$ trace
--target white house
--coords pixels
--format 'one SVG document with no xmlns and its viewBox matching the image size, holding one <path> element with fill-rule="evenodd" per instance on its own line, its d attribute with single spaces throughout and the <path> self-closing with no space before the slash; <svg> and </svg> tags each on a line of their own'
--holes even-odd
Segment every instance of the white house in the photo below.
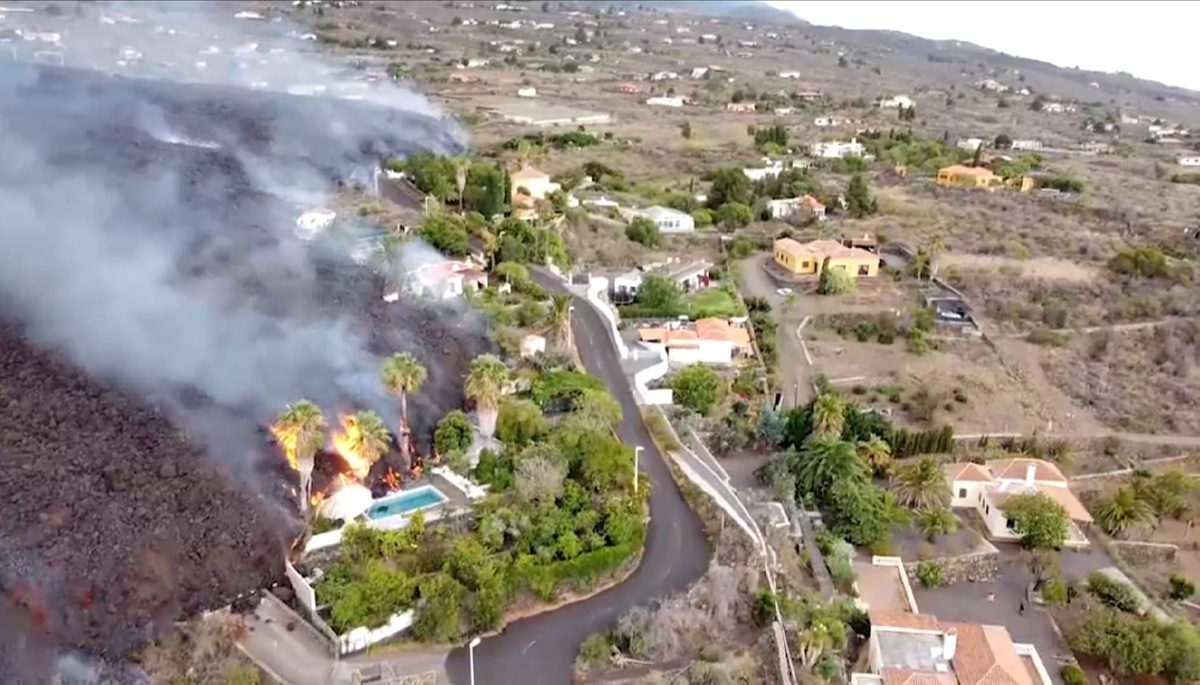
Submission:
<svg viewBox="0 0 1200 685">
<path fill-rule="evenodd" d="M 707 75 L 709 71 L 709 67 L 697 67 L 693 68 L 690 75 L 692 79 L 703 79 Z"/>
<path fill-rule="evenodd" d="M 958 148 L 966 150 L 973 151 L 985 145 L 985 140 L 978 138 L 968 138 L 966 139 L 959 139 L 956 144 Z"/>
<path fill-rule="evenodd" d="M 645 104 L 650 106 L 681 107 L 685 104 L 685 98 L 682 96 L 656 96 L 646 99 Z"/>
<path fill-rule="evenodd" d="M 533 98 L 537 96 L 537 90 L 533 87 L 525 87 L 518 89 L 517 94 L 519 97 L 528 98 Z"/>
<path fill-rule="evenodd" d="M 784 219 L 796 216 L 810 216 L 820 220 L 826 220 L 826 207 L 810 195 L 805 195 L 798 198 L 770 200 L 767 204 L 773 219 Z"/>
<path fill-rule="evenodd" d="M 1071 547 L 1085 547 L 1089 545 L 1088 539 L 1075 524 L 1092 522 L 1092 518 L 1086 508 L 1069 489 L 1067 478 L 1057 466 L 1044 460 L 1023 458 L 989 461 L 984 465 L 969 463 L 951 463 L 944 466 L 947 481 L 951 489 L 951 507 L 974 509 L 982 519 L 991 537 L 998 540 L 1014 541 L 1021 537 L 1013 528 L 1013 522 L 1003 512 L 1005 502 L 1014 495 L 1040 493 L 1050 498 L 1063 507 L 1072 522 L 1065 545 Z"/>
<path fill-rule="evenodd" d="M 769 177 L 773 178 L 779 175 L 785 169 L 784 162 L 776 160 L 775 161 L 763 160 L 768 162 L 764 167 L 757 167 L 743 168 L 743 173 L 750 181 L 755 182 L 762 180 Z"/>
<path fill-rule="evenodd" d="M 691 215 L 674 209 L 660 206 L 652 206 L 647 208 L 625 210 L 626 218 L 631 221 L 639 217 L 648 219 L 654 223 L 660 233 L 667 234 L 690 233 L 695 231 L 695 223 Z"/>
<path fill-rule="evenodd" d="M 1011 150 L 1022 151 L 1032 151 L 1041 150 L 1043 146 L 1042 142 L 1037 140 L 1012 140 Z"/>
<path fill-rule="evenodd" d="M 552 193 L 561 189 L 560 184 L 551 182 L 549 175 L 531 166 L 526 166 L 511 176 L 512 186 L 512 194 L 515 198 L 519 194 L 527 193 L 529 197 L 535 200 L 545 199 Z"/>
<path fill-rule="evenodd" d="M 840 121 L 833 117 L 816 117 L 814 120 L 814 125 L 821 127 L 830 127 L 839 125 Z"/>
<path fill-rule="evenodd" d="M 1200 156 L 1190 156 L 1186 157 L 1180 157 L 1178 160 L 1178 164 L 1181 166 L 1191 167 L 1200 166 Z"/>
<path fill-rule="evenodd" d="M 801 75 L 799 71 L 785 71 L 778 74 L 779 78 L 792 80 L 799 79 Z"/>
<path fill-rule="evenodd" d="M 406 294 L 417 297 L 426 297 L 439 300 L 448 300 L 461 297 L 465 291 L 477 292 L 487 287 L 488 281 L 487 273 L 470 261 L 447 260 L 443 262 L 434 262 L 421 265 L 406 272 L 400 285 Z M 384 295 L 384 301 L 395 302 L 400 299 L 399 291 L 393 290 Z"/>
<path fill-rule="evenodd" d="M 639 329 L 639 338 L 644 346 L 656 352 L 665 353 L 669 363 L 683 365 L 699 363 L 731 365 L 740 358 L 754 355 L 744 318 L 731 320 L 708 318 L 699 320 L 690 326 L 672 322 L 663 327 L 650 327 Z"/>
<path fill-rule="evenodd" d="M 673 259 L 666 264 L 657 264 L 644 266 L 613 278 L 611 282 L 613 300 L 619 302 L 629 302 L 635 298 L 645 277 L 649 275 L 660 275 L 674 282 L 685 292 L 690 292 L 708 287 L 712 282 L 710 274 L 713 264 L 706 260 L 695 261 L 680 265 Z"/>
<path fill-rule="evenodd" d="M 296 236 L 302 240 L 310 241 L 327 229 L 333 224 L 336 218 L 336 212 L 326 208 L 314 208 L 303 213 L 296 220 Z"/>
<path fill-rule="evenodd" d="M 1072 113 L 1077 111 L 1077 106 L 1069 103 L 1053 102 L 1048 102 L 1043 104 L 1041 112 L 1052 113 L 1056 114 L 1063 113 Z"/>
<path fill-rule="evenodd" d="M 904 95 L 898 95 L 888 98 L 881 98 L 876 105 L 881 108 L 890 109 L 896 109 L 913 107 L 914 103 L 910 98 Z"/>
<path fill-rule="evenodd" d="M 985 79 L 975 83 L 975 86 L 983 90 L 987 90 L 1000 93 L 1006 92 L 1011 89 L 1006 85 L 993 79 Z"/>
<path fill-rule="evenodd" d="M 815 143 L 811 149 L 812 155 L 816 157 L 829 159 L 836 158 L 843 158 L 851 156 L 863 156 L 865 152 L 865 147 L 853 138 L 850 142 L 838 141 Z"/>
</svg>

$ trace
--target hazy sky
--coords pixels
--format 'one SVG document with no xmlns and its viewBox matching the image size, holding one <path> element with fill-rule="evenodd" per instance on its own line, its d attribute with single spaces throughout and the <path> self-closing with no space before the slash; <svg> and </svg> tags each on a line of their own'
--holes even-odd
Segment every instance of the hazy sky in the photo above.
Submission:
<svg viewBox="0 0 1200 685">
<path fill-rule="evenodd" d="M 766 4 L 789 10 L 810 23 L 856 29 L 894 30 L 930 39 L 966 41 L 1017 56 L 1045 61 L 1061 66 L 1110 72 L 1125 71 L 1139 77 L 1200 91 L 1200 70 L 1195 67 L 1194 51 L 1200 42 L 1196 27 L 1200 20 L 1200 3 L 1148 1 L 1069 2 L 1045 0 L 1038 2 L 1004 2 L 973 0 L 913 1 L 770 1 Z"/>
</svg>

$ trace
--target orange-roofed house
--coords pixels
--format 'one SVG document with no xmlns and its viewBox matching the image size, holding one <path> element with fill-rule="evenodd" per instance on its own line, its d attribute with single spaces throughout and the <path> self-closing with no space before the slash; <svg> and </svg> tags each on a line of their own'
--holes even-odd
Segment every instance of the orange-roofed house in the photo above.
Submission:
<svg viewBox="0 0 1200 685">
<path fill-rule="evenodd" d="M 732 365 L 737 359 L 754 355 L 748 329 L 743 321 L 713 318 L 701 319 L 690 325 L 671 324 L 661 327 L 650 327 L 639 329 L 639 338 L 643 345 L 651 350 L 665 352 L 669 363 L 683 365 L 701 363 L 724 365 Z"/>
<path fill-rule="evenodd" d="M 549 175 L 531 166 L 527 165 L 511 175 L 512 189 L 512 195 L 515 199 L 520 194 L 526 195 L 535 200 L 547 199 L 550 194 L 560 189 L 561 185 L 551 182 Z"/>
<path fill-rule="evenodd" d="M 793 276 L 818 276 L 827 260 L 831 269 L 843 270 L 853 278 L 862 277 L 874 277 L 878 274 L 879 256 L 861 248 L 848 247 L 837 241 L 831 240 L 817 240 L 807 243 L 802 243 L 790 238 L 781 238 L 774 242 L 774 260 L 778 266 Z"/>
<path fill-rule="evenodd" d="M 1068 487 L 1068 479 L 1055 464 L 1040 459 L 1015 458 L 990 461 L 983 465 L 971 463 L 952 463 L 944 465 L 947 482 L 951 489 L 951 507 L 976 509 L 993 539 L 1010 541 L 1019 539 L 1020 535 L 1013 529 L 1013 522 L 1003 513 L 1004 505 L 1014 495 L 1039 493 L 1048 497 L 1060 505 L 1072 521 L 1065 544 L 1070 547 L 1087 547 L 1090 541 L 1076 525 L 1091 523 L 1092 517 L 1082 503 Z"/>
<path fill-rule="evenodd" d="M 1004 179 L 988 169 L 980 167 L 969 167 L 961 165 L 953 165 L 938 170 L 936 184 L 941 186 L 977 189 L 992 189 L 1004 187 Z"/>
</svg>

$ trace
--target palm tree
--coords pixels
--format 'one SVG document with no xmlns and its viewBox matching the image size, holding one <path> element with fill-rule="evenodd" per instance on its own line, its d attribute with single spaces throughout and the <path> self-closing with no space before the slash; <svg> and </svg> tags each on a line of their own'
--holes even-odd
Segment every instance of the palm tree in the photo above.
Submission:
<svg viewBox="0 0 1200 685">
<path fill-rule="evenodd" d="M 516 148 L 518 164 L 517 171 L 521 170 L 530 165 L 532 159 L 534 155 L 535 150 L 532 142 L 526 139 L 519 140 Z"/>
<path fill-rule="evenodd" d="M 813 405 L 812 414 L 813 433 L 820 437 L 840 437 L 845 424 L 845 406 L 840 396 L 831 390 L 819 394 Z"/>
<path fill-rule="evenodd" d="M 553 339 L 560 343 L 570 346 L 571 338 L 571 313 L 573 296 L 569 294 L 552 294 L 550 317 L 551 326 L 550 331 Z"/>
<path fill-rule="evenodd" d="M 943 469 L 933 457 L 926 455 L 916 462 L 904 466 L 897 472 L 895 490 L 897 501 L 901 504 L 913 509 L 922 510 L 948 507 L 951 496 L 951 491 Z"/>
<path fill-rule="evenodd" d="M 326 422 L 319 407 L 311 401 L 302 399 L 287 405 L 272 428 L 276 438 L 287 456 L 300 475 L 301 502 L 301 511 L 306 513 L 310 497 L 312 473 L 315 465 L 315 455 L 324 447 L 325 439 Z"/>
<path fill-rule="evenodd" d="M 857 449 L 859 455 L 871 468 L 875 474 L 882 474 L 886 473 L 892 461 L 891 448 L 889 444 L 878 436 L 872 435 L 868 440 L 858 442 Z"/>
<path fill-rule="evenodd" d="M 407 401 L 410 394 L 416 393 L 427 379 L 427 369 L 411 354 L 406 352 L 394 354 L 384 360 L 381 373 L 382 382 L 388 391 L 400 398 L 401 406 L 401 429 L 398 433 L 401 452 L 405 459 L 409 458 L 407 437 L 403 434 L 408 425 L 407 416 Z"/>
<path fill-rule="evenodd" d="M 477 357 L 472 363 L 464 387 L 464 395 L 474 403 L 479 419 L 481 431 L 486 438 L 490 438 L 494 431 L 500 400 L 503 394 L 505 385 L 509 379 L 509 370 L 502 360 L 490 353 Z"/>
<path fill-rule="evenodd" d="M 936 278 L 938 274 L 939 260 L 940 255 L 945 251 L 945 246 L 944 237 L 940 232 L 936 232 L 929 240 L 926 245 L 924 251 L 928 255 L 930 279 Z"/>
<path fill-rule="evenodd" d="M 1114 537 L 1125 535 L 1130 529 L 1143 525 L 1152 525 L 1156 519 L 1153 507 L 1143 499 L 1139 498 L 1135 489 L 1129 486 L 1122 486 L 1100 506 L 1096 514 L 1096 522 L 1105 533 Z"/>
<path fill-rule="evenodd" d="M 346 419 L 346 433 L 349 440 L 347 447 L 355 454 L 361 456 L 370 464 L 377 462 L 387 451 L 391 443 L 392 436 L 381 416 L 373 410 L 364 410 L 354 414 Z"/>
<path fill-rule="evenodd" d="M 465 214 L 464 194 L 471 166 L 471 162 L 467 157 L 455 157 L 452 161 L 455 173 L 455 178 L 458 194 L 459 215 Z"/>
<path fill-rule="evenodd" d="M 954 532 L 957 528 L 958 521 L 949 508 L 941 507 L 924 510 L 920 513 L 916 520 L 917 527 L 930 543 L 934 542 L 938 536 L 947 535 Z"/>
<path fill-rule="evenodd" d="M 831 488 L 834 483 L 845 480 L 865 481 L 869 474 L 865 462 L 859 457 L 851 443 L 828 437 L 810 438 L 802 447 L 796 472 L 797 482 L 800 492 L 806 495 L 811 494 L 819 498 Z"/>
</svg>

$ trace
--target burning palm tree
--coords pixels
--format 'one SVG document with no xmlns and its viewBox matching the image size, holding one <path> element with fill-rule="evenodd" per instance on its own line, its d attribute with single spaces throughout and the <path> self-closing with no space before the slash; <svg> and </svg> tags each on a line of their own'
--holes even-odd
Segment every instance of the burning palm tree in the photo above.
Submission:
<svg viewBox="0 0 1200 685">
<path fill-rule="evenodd" d="M 285 408 L 271 429 L 293 468 L 297 470 L 300 476 L 301 496 L 301 511 L 306 513 L 310 497 L 312 473 L 314 468 L 315 455 L 324 447 L 326 423 L 319 407 L 309 400 L 299 400 Z"/>
<path fill-rule="evenodd" d="M 509 371 L 504 362 L 494 355 L 486 354 L 478 357 L 472 362 L 464 387 L 464 395 L 474 403 L 479 419 L 481 431 L 486 438 L 490 438 L 494 432 L 500 400 L 503 394 L 505 385 L 509 379 Z"/>
<path fill-rule="evenodd" d="M 410 353 L 396 353 L 384 360 L 382 368 L 382 382 L 389 391 L 399 397 L 401 405 L 401 418 L 399 436 L 401 452 L 407 463 L 409 443 L 406 435 L 408 423 L 407 416 L 407 400 L 409 395 L 418 391 L 427 378 L 427 369 Z"/>
<path fill-rule="evenodd" d="M 365 410 L 342 418 L 342 433 L 334 439 L 336 449 L 348 463 L 355 477 L 360 480 L 364 479 L 371 466 L 386 453 L 391 441 L 391 434 L 379 414 L 371 410 Z"/>
<path fill-rule="evenodd" d="M 458 195 L 459 215 L 465 214 L 464 195 L 472 162 L 466 157 L 456 157 L 452 161 L 454 167 L 456 184 Z"/>
</svg>

